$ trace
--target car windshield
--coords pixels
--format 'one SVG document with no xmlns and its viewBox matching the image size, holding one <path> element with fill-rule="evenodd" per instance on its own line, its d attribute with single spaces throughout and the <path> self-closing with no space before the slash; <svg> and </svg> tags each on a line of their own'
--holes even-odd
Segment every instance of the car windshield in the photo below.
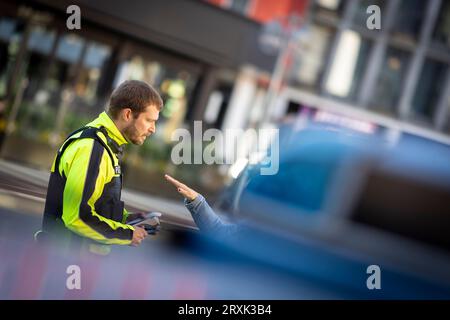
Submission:
<svg viewBox="0 0 450 320">
<path fill-rule="evenodd" d="M 255 175 L 249 182 L 247 188 L 248 191 L 288 204 L 292 205 L 308 212 L 314 212 L 322 209 L 323 201 L 328 187 L 332 172 L 332 164 L 319 166 L 315 163 L 307 161 L 289 162 L 281 164 L 277 175 L 267 176 Z"/>
<path fill-rule="evenodd" d="M 304 145 L 301 148 L 292 150 L 284 155 L 279 167 L 279 172 L 275 175 L 260 175 L 257 168 L 247 169 L 247 176 L 250 178 L 246 186 L 246 191 L 254 194 L 292 206 L 300 212 L 307 213 L 315 213 L 324 209 L 325 202 L 333 184 L 333 178 L 352 149 L 345 145 L 341 144 L 335 144 L 322 143 L 318 144 Z"/>
</svg>

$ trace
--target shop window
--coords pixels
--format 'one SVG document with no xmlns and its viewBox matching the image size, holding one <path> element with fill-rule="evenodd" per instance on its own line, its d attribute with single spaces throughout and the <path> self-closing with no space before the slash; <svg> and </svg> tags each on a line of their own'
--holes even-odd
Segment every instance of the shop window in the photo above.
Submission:
<svg viewBox="0 0 450 320">
<path fill-rule="evenodd" d="M 17 24 L 17 22 L 13 19 L 5 17 L 1 17 L 0 20 L 0 40 L 2 41 L 9 42 L 11 37 L 12 37 L 15 32 Z"/>
<path fill-rule="evenodd" d="M 419 36 L 426 10 L 426 5 L 430 2 L 421 0 L 402 0 L 397 12 L 392 31 L 397 34 L 404 37 L 411 39 L 417 39 Z"/>
<path fill-rule="evenodd" d="M 356 32 L 350 30 L 346 30 L 342 32 L 331 65 L 330 72 L 325 84 L 325 90 L 331 95 L 351 101 L 355 101 L 358 90 L 360 86 L 361 80 L 367 65 L 368 56 L 372 45 L 370 41 L 364 39 Z"/>
<path fill-rule="evenodd" d="M 49 31 L 42 27 L 37 26 L 32 29 L 29 37 L 28 44 L 28 48 L 29 50 L 38 52 L 45 55 L 49 54 L 53 44 L 55 40 L 55 31 Z"/>
<path fill-rule="evenodd" d="M 388 48 L 384 60 L 379 76 L 373 96 L 372 94 L 370 105 L 379 111 L 385 111 L 389 113 L 394 114 L 399 100 L 408 64 L 410 60 L 411 54 L 405 51 L 393 48 Z"/>
<path fill-rule="evenodd" d="M 299 54 L 295 56 L 294 66 L 291 74 L 291 81 L 300 85 L 305 85 L 311 88 L 316 88 L 320 80 L 321 74 L 322 76 L 325 61 L 333 33 L 331 29 L 316 25 L 311 27 L 310 31 L 309 31 Z"/>
<path fill-rule="evenodd" d="M 97 90 L 101 75 L 106 63 L 107 63 L 111 54 L 111 49 L 109 46 L 96 42 L 90 41 L 82 65 L 75 87 L 75 91 L 77 103 L 74 104 L 86 108 L 94 108 L 93 113 L 96 113 L 103 106 L 97 106 Z M 84 110 L 86 111 L 90 113 L 89 110 Z"/>
<path fill-rule="evenodd" d="M 441 94 L 443 92 L 446 74 L 449 68 L 449 66 L 443 63 L 428 59 L 427 59 L 424 64 L 416 87 L 414 97 L 412 101 L 412 109 L 414 118 L 430 122 L 432 119 L 433 115 Z"/>
<path fill-rule="evenodd" d="M 18 51 L 22 35 L 23 23 L 17 20 L 11 18 L 5 17 L 0 17 L 0 97 L 6 96 L 7 90 L 7 83 L 12 71 Z"/>
<path fill-rule="evenodd" d="M 71 34 L 69 34 L 62 37 L 57 49 L 57 53 L 56 54 L 58 59 L 67 63 L 72 64 L 77 63 L 82 51 L 84 43 L 84 39 L 78 36 Z"/>
<path fill-rule="evenodd" d="M 445 46 L 450 47 L 450 1 L 442 1 L 439 15 L 437 21 L 433 34 L 433 38 L 438 42 L 445 45 Z"/>
</svg>

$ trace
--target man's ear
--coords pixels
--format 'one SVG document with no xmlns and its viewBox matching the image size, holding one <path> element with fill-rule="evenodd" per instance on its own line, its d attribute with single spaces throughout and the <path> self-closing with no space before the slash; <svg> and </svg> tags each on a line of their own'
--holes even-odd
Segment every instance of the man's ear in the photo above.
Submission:
<svg viewBox="0 0 450 320">
<path fill-rule="evenodd" d="M 125 108 L 123 109 L 122 110 L 121 115 L 123 120 L 127 122 L 131 120 L 133 117 L 132 110 L 129 108 Z"/>
</svg>

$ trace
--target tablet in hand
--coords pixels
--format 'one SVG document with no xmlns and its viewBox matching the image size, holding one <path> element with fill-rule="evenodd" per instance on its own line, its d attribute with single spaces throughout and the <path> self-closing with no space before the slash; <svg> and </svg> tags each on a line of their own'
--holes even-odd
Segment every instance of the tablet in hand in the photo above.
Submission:
<svg viewBox="0 0 450 320">
<path fill-rule="evenodd" d="M 159 218 L 163 215 L 159 212 L 149 212 L 145 214 L 145 217 L 139 218 L 128 222 L 129 225 L 138 226 L 145 225 L 145 224 L 153 226 L 160 225 L 160 223 Z"/>
</svg>

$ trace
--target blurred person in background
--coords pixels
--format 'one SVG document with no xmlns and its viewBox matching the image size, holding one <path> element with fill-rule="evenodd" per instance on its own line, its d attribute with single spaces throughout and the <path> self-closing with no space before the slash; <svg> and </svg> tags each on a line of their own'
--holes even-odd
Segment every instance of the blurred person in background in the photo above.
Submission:
<svg viewBox="0 0 450 320">
<path fill-rule="evenodd" d="M 90 253 L 105 254 L 109 253 L 111 244 L 137 246 L 148 235 L 144 228 L 134 227 L 126 223 L 143 215 L 128 213 L 121 198 L 122 176 L 120 164 L 124 146 L 129 143 L 141 146 L 147 137 L 156 132 L 156 125 L 163 103 L 157 91 L 145 82 L 133 80 L 122 82 L 112 93 L 107 111 L 100 114 L 96 119 L 69 135 L 59 150 L 52 165 L 44 212 L 42 230 L 35 235 L 39 242 L 56 240 L 64 249 L 87 249 Z"/>
</svg>

